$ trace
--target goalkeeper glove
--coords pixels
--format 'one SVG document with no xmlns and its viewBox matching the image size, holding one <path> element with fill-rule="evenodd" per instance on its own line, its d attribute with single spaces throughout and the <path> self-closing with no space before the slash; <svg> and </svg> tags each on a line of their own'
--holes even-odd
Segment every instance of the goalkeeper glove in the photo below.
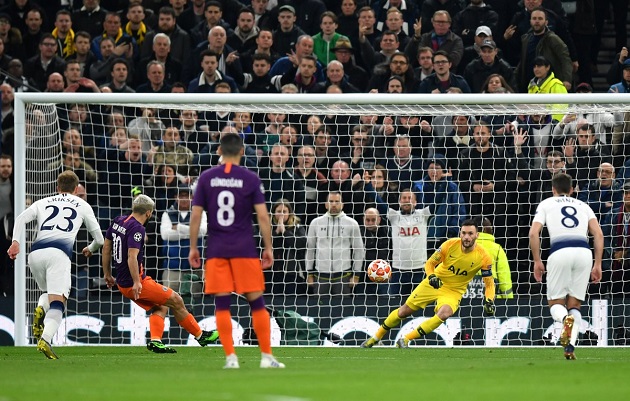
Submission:
<svg viewBox="0 0 630 401">
<path fill-rule="evenodd" d="M 496 307 L 493 300 L 487 297 L 484 301 L 484 310 L 487 316 L 494 316 L 496 311 Z"/>
<path fill-rule="evenodd" d="M 429 286 L 430 284 L 433 288 L 438 289 L 443 285 L 442 280 L 434 274 L 430 274 L 428 278 Z"/>
</svg>

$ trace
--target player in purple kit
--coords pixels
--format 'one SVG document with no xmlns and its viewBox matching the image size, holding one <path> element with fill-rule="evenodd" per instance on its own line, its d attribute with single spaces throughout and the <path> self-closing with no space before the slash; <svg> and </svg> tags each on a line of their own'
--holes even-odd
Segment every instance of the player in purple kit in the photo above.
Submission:
<svg viewBox="0 0 630 401">
<path fill-rule="evenodd" d="M 144 249 L 145 229 L 144 225 L 151 217 L 156 203 L 149 197 L 145 195 L 139 195 L 133 201 L 131 214 L 116 217 L 106 232 L 105 241 L 103 248 L 103 264 L 104 278 L 109 288 L 116 284 L 123 295 L 147 311 L 152 311 L 149 320 L 151 338 L 147 345 L 147 349 L 157 353 L 176 353 L 175 349 L 165 346 L 162 342 L 162 337 L 164 330 L 164 320 L 170 307 L 178 324 L 195 337 L 201 346 L 205 346 L 216 341 L 218 337 L 218 332 L 203 331 L 193 316 L 188 312 L 180 295 L 171 289 L 156 282 L 146 274 L 144 266 Z M 112 259 L 116 272 L 116 280 L 112 276 Z"/>
<path fill-rule="evenodd" d="M 226 134 L 221 138 L 218 152 L 222 158 L 222 165 L 206 171 L 200 176 L 193 200 L 193 208 L 190 223 L 190 246 L 189 262 L 195 269 L 201 266 L 199 250 L 196 245 L 203 209 L 207 211 L 208 235 L 205 268 L 205 293 L 215 295 L 215 315 L 220 338 L 226 357 L 225 368 L 240 368 L 233 344 L 230 306 L 232 292 L 244 294 L 251 307 L 253 327 L 257 337 L 262 355 L 260 364 L 260 368 L 282 368 L 286 367 L 272 356 L 270 318 L 263 299 L 264 281 L 262 270 L 272 266 L 273 259 L 270 218 L 265 203 L 264 188 L 259 177 L 254 173 L 239 165 L 245 149 L 242 140 L 237 134 Z M 264 245 L 261 262 L 253 235 L 252 217 L 255 210 Z"/>
</svg>

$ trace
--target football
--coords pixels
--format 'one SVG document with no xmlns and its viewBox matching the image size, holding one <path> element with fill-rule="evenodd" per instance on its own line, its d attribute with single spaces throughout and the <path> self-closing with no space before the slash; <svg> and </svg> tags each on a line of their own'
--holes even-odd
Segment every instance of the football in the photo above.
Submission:
<svg viewBox="0 0 630 401">
<path fill-rule="evenodd" d="M 368 265 L 367 274 L 369 279 L 374 282 L 379 283 L 383 283 L 389 281 L 391 277 L 392 271 L 390 264 L 386 260 L 378 259 L 373 261 Z"/>
</svg>

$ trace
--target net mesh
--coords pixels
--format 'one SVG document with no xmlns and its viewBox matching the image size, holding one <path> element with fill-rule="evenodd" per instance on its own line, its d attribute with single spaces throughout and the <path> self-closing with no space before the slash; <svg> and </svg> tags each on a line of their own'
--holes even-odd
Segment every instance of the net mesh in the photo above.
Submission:
<svg viewBox="0 0 630 401">
<path fill-rule="evenodd" d="M 402 303 L 424 276 L 424 261 L 445 239 L 457 236 L 459 224 L 468 217 L 487 217 L 496 245 L 492 245 L 498 294 L 496 318 L 485 318 L 482 313 L 483 285 L 480 276 L 473 279 L 455 316 L 417 344 L 438 345 L 555 345 L 560 331 L 549 316 L 544 286 L 533 281 L 527 234 L 536 205 L 551 194 L 549 184 L 552 172 L 563 170 L 574 176 L 577 196 L 593 206 L 606 236 L 604 282 L 590 286 L 583 310 L 582 340 L 597 345 L 613 345 L 615 326 L 626 326 L 628 275 L 624 266 L 627 226 L 622 185 L 627 175 L 625 141 L 629 107 L 624 104 L 549 105 L 545 104 L 318 104 L 278 103 L 240 104 L 70 104 L 26 103 L 26 199 L 34 201 L 55 192 L 57 174 L 67 168 L 76 171 L 104 231 L 116 215 L 129 213 L 132 197 L 143 192 L 156 200 L 156 213 L 147 226 L 146 273 L 179 293 L 205 329 L 215 328 L 213 298 L 203 294 L 203 271 L 188 268 L 186 246 L 188 217 L 183 187 L 194 190 L 198 174 L 220 162 L 216 151 L 221 132 L 238 132 L 247 143 L 243 164 L 262 176 L 273 224 L 275 266 L 267 272 L 265 300 L 281 324 L 274 324 L 273 344 L 303 345 L 332 344 L 327 338 L 313 334 L 331 332 L 342 336 L 345 345 L 359 345 L 390 312 Z M 66 316 L 55 342 L 63 344 L 143 344 L 148 335 L 148 318 L 145 312 L 103 284 L 99 257 L 84 258 L 79 251 L 92 240 L 84 229 L 79 234 L 73 260 L 73 291 Z M 329 249 L 308 249 L 314 220 L 326 213 L 326 195 L 331 191 L 341 191 L 345 214 L 359 224 L 356 234 L 333 233 L 328 242 Z M 234 298 L 235 342 L 250 343 L 249 307 L 242 299 Z M 391 283 L 372 283 L 365 274 L 370 261 L 383 258 L 392 265 Z M 406 321 L 383 342 L 389 344 L 434 314 L 431 307 Z M 165 341 L 177 344 L 195 343 L 172 319 L 165 327 Z M 401 211 L 401 190 L 409 188 L 418 201 L 410 222 Z M 27 272 L 27 311 L 33 311 L 40 292 Z M 480 122 L 490 130 L 489 145 L 473 133 Z M 298 311 L 298 320 L 279 319 L 285 311 Z M 583 124 L 590 124 L 594 135 L 581 139 Z M 543 261 L 548 253 L 548 243 L 543 239 Z M 614 175 L 602 172 L 609 162 Z"/>
</svg>

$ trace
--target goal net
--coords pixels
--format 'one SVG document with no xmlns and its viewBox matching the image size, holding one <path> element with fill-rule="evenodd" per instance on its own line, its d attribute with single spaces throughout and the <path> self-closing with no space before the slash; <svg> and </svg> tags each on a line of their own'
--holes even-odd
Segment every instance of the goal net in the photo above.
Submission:
<svg viewBox="0 0 630 401">
<path fill-rule="evenodd" d="M 156 199 L 156 212 L 147 225 L 145 264 L 148 275 L 178 291 L 204 329 L 215 328 L 213 297 L 204 294 L 204 271 L 191 269 L 187 262 L 190 200 L 201 172 L 221 163 L 217 148 L 221 133 L 238 132 L 246 146 L 242 164 L 262 177 L 273 225 L 274 266 L 266 272 L 265 300 L 274 315 L 272 340 L 274 345 L 332 345 L 325 333 L 340 335 L 343 345 L 357 345 L 367 338 L 390 312 L 403 303 L 424 277 L 424 262 L 446 239 L 458 236 L 460 223 L 472 217 L 485 227 L 477 242 L 491 253 L 497 293 L 495 317 L 483 315 L 484 287 L 480 275 L 473 278 L 455 315 L 415 345 L 531 346 L 556 344 L 560 330 L 549 315 L 545 285 L 533 279 L 528 233 L 537 204 L 551 195 L 551 176 L 562 170 L 574 178 L 574 195 L 592 206 L 605 234 L 603 282 L 589 285 L 580 323 L 582 343 L 601 346 L 618 345 L 617 330 L 630 326 L 628 293 L 630 289 L 629 234 L 630 196 L 624 197 L 624 182 L 630 173 L 626 160 L 630 117 L 630 97 L 623 95 L 382 95 L 166 95 L 16 94 L 16 213 L 25 209 L 29 203 L 56 192 L 56 175 L 67 168 L 76 172 L 81 182 L 80 194 L 91 204 L 104 231 L 115 216 L 129 213 L 133 197 L 141 193 Z M 79 251 L 92 240 L 84 229 L 79 234 L 72 262 L 73 286 L 65 317 L 54 342 L 61 345 L 144 345 L 150 328 L 146 312 L 103 284 L 99 255 L 86 259 Z M 15 344 L 34 344 L 29 327 L 40 292 L 26 266 L 25 254 L 16 260 Z M 233 296 L 234 339 L 237 344 L 252 343 L 248 304 Z M 390 332 L 382 343 L 388 345 L 435 314 L 431 304 Z M 391 264 L 392 276 L 388 283 L 371 282 L 367 273 L 369 263 L 380 258 Z M 164 340 L 172 344 L 195 344 L 170 316 L 166 321 Z M 543 262 L 550 252 L 546 230 L 542 236 Z M 27 253 L 35 231 L 29 230 L 24 240 Z"/>
</svg>

